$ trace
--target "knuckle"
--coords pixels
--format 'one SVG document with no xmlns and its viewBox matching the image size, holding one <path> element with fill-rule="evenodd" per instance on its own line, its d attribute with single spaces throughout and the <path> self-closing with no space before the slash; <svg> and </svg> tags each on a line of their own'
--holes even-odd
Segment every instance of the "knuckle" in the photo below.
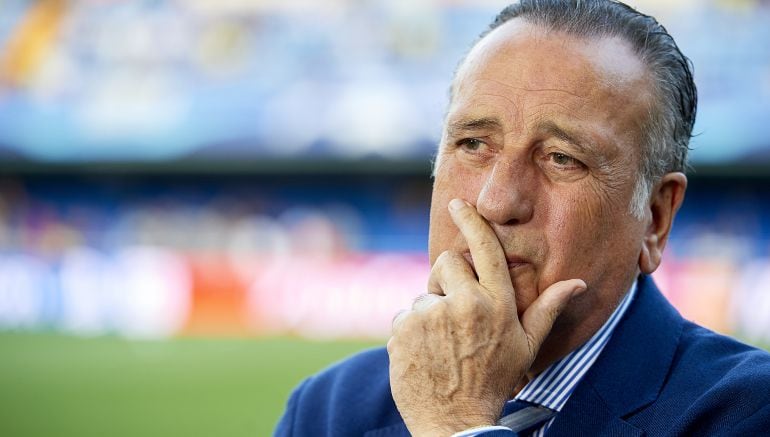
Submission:
<svg viewBox="0 0 770 437">
<path fill-rule="evenodd" d="M 430 273 L 432 277 L 437 276 L 441 276 L 446 268 L 451 265 L 451 253 L 448 251 L 443 251 L 437 258 L 433 265 Z"/>
<path fill-rule="evenodd" d="M 453 250 L 446 250 L 439 255 L 436 260 L 434 264 L 434 269 L 442 270 L 441 269 L 454 267 L 461 263 L 466 261 L 461 254 Z"/>
<path fill-rule="evenodd" d="M 426 309 L 418 310 L 414 309 L 410 310 L 405 310 L 400 313 L 394 321 L 392 332 L 393 336 L 407 338 L 413 333 L 424 329 L 425 324 L 429 319 L 430 315 L 434 312 L 432 307 Z"/>
<path fill-rule="evenodd" d="M 416 311 L 423 311 L 427 310 L 441 301 L 438 295 L 430 293 L 426 293 L 420 295 L 415 298 L 412 305 L 412 309 Z"/>
<path fill-rule="evenodd" d="M 436 297 L 430 300 L 430 304 L 426 307 L 426 313 L 433 315 L 439 315 L 445 312 L 447 304 L 445 300 L 436 296 Z"/>
<path fill-rule="evenodd" d="M 462 269 L 468 263 L 465 259 L 459 252 L 453 251 L 446 251 L 442 253 L 442 269 Z"/>
<path fill-rule="evenodd" d="M 446 251 L 446 258 L 447 262 L 453 265 L 461 265 L 467 263 L 467 262 L 463 256 L 459 252 L 455 251 Z"/>
<path fill-rule="evenodd" d="M 405 310 L 399 310 L 394 316 L 392 322 L 392 331 L 394 335 L 403 328 L 404 323 L 405 323 L 409 313 L 409 311 Z"/>
</svg>

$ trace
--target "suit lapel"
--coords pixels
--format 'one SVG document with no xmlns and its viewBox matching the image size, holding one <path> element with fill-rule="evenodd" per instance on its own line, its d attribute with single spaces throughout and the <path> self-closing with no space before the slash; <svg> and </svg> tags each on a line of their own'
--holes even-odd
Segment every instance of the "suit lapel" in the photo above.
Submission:
<svg viewBox="0 0 770 437">
<path fill-rule="evenodd" d="M 549 428 L 547 434 L 549 436 L 574 436 L 578 435 L 595 436 L 639 436 L 644 435 L 642 431 L 618 417 L 604 402 L 597 392 L 590 387 L 577 399 L 571 397 L 561 412 L 557 414 L 556 418 Z"/>
<path fill-rule="evenodd" d="M 683 319 L 660 293 L 650 277 L 642 276 L 639 283 L 639 290 L 633 303 L 613 334 L 605 349 L 573 393 L 549 430 L 549 435 L 575 435 L 576 425 L 582 434 L 591 435 L 639 435 L 639 430 L 622 420 L 656 400 L 668 374 L 683 327 Z"/>
</svg>

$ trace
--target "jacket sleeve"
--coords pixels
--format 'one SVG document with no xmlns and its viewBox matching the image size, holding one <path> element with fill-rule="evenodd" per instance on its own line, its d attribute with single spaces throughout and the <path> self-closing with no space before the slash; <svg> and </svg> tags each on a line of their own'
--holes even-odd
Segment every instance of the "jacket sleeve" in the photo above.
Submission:
<svg viewBox="0 0 770 437">
<path fill-rule="evenodd" d="M 310 379 L 310 377 L 301 383 L 291 394 L 288 400 L 286 408 L 275 429 L 274 434 L 273 432 L 274 437 L 290 437 L 294 435 L 294 431 L 296 416 L 297 405 L 304 389 Z"/>
<path fill-rule="evenodd" d="M 733 428 L 728 431 L 732 435 L 761 435 L 770 429 L 770 403 L 761 408 L 757 411 L 740 422 Z"/>
</svg>

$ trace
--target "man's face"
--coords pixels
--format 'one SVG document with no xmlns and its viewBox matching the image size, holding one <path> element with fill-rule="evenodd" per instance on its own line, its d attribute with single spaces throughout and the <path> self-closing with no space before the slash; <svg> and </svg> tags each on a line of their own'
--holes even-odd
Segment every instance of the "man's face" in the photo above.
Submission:
<svg viewBox="0 0 770 437">
<path fill-rule="evenodd" d="M 622 40 L 612 38 L 579 39 L 559 33 L 551 33 L 515 18 L 486 36 L 471 52 L 457 74 L 442 140 L 432 198 L 429 246 L 431 265 L 444 250 L 460 251 L 471 261 L 467 244 L 447 213 L 448 201 L 458 197 L 474 205 L 494 230 L 506 255 L 520 315 L 551 283 L 576 277 L 585 281 L 589 291 L 564 311 L 561 319 L 570 330 L 586 322 L 594 328 L 608 316 L 635 276 L 647 220 L 640 220 L 630 215 L 630 205 L 639 166 L 642 128 L 650 107 L 650 87 L 645 68 Z"/>
</svg>

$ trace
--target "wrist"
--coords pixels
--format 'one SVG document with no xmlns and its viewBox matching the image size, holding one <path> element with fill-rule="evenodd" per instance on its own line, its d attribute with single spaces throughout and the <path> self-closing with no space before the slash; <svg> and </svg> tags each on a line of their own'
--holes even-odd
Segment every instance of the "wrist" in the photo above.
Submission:
<svg viewBox="0 0 770 437">
<path fill-rule="evenodd" d="M 454 436 L 455 434 L 464 435 L 465 431 L 496 426 L 495 420 L 488 418 L 444 418 L 441 423 L 434 422 L 426 426 L 424 421 L 422 426 L 418 426 L 413 430 L 409 427 L 412 434 L 416 436 L 437 437 L 443 437 Z"/>
</svg>

